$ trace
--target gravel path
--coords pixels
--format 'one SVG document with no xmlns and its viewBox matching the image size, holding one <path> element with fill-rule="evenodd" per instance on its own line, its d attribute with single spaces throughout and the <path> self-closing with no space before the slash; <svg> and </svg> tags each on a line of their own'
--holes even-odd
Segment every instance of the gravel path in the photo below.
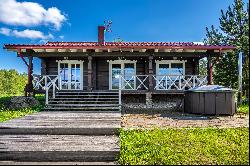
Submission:
<svg viewBox="0 0 250 166">
<path fill-rule="evenodd" d="M 151 128 L 155 127 L 168 128 L 187 128 L 192 127 L 190 128 L 199 127 L 203 128 L 205 127 L 226 128 L 247 127 L 249 127 L 249 115 L 244 115 L 236 114 L 233 116 L 206 116 L 189 114 L 185 114 L 174 112 L 170 112 L 172 113 L 162 114 L 156 114 L 152 115 L 142 114 L 124 114 L 122 117 L 122 127 L 127 128 Z"/>
</svg>

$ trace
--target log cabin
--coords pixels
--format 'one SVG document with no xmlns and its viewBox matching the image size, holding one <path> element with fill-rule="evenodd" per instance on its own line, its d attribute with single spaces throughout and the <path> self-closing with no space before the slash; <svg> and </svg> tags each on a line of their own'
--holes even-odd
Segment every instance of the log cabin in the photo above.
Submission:
<svg viewBox="0 0 250 166">
<path fill-rule="evenodd" d="M 36 93 L 46 93 L 46 110 L 111 110 L 148 109 L 181 109 L 183 104 L 183 97 L 185 90 L 208 84 L 212 84 L 212 57 L 217 57 L 218 60 L 223 53 L 233 51 L 236 47 L 227 45 L 208 45 L 191 42 L 108 42 L 104 41 L 105 26 L 98 26 L 98 42 L 48 42 L 45 44 L 5 44 L 4 48 L 10 51 L 17 52 L 17 56 L 21 58 L 27 66 L 28 70 L 28 82 L 25 88 L 25 95 L 33 95 Z M 41 76 L 33 75 L 33 57 L 41 58 Z M 206 57 L 207 59 L 207 75 L 199 75 L 199 60 Z"/>
</svg>

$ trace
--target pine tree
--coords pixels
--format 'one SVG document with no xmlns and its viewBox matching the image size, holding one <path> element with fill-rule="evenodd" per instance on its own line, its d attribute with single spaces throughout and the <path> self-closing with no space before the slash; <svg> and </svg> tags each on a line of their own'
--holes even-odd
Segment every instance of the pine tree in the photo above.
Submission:
<svg viewBox="0 0 250 166">
<path fill-rule="evenodd" d="M 206 35 L 205 43 L 209 44 L 232 45 L 236 46 L 238 48 L 232 53 L 228 53 L 223 55 L 219 62 L 215 62 L 216 60 L 214 59 L 214 83 L 238 89 L 237 88 L 238 82 L 238 67 L 237 69 L 238 61 L 238 56 L 239 52 L 243 52 L 244 57 L 243 66 L 243 90 L 248 93 L 249 91 L 249 4 L 245 5 L 242 0 L 235 0 L 233 5 L 228 7 L 227 11 L 225 12 L 221 9 L 220 25 L 219 29 L 215 28 L 212 24 L 211 29 L 207 28 L 206 29 L 207 34 Z"/>
</svg>

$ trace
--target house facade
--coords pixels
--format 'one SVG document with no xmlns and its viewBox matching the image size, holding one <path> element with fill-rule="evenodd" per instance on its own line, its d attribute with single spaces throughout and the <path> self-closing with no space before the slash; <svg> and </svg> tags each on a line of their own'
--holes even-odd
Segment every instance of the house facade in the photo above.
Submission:
<svg viewBox="0 0 250 166">
<path fill-rule="evenodd" d="M 211 58 L 216 57 L 218 61 L 224 52 L 234 51 L 235 47 L 223 45 L 203 45 L 190 42 L 104 42 L 104 27 L 98 26 L 98 42 L 49 42 L 45 44 L 35 45 L 9 44 L 3 45 L 6 50 L 17 52 L 18 57 L 22 58 L 28 67 L 28 83 L 25 90 L 27 95 L 35 93 L 46 93 L 47 99 L 46 104 L 48 104 L 50 98 L 55 97 L 57 92 L 116 92 L 120 92 L 120 103 L 132 107 L 143 105 L 140 107 L 152 107 L 153 100 L 160 103 L 165 100 L 165 105 L 168 105 L 169 99 L 177 97 L 181 102 L 181 95 L 183 95 L 185 90 L 203 85 L 212 84 L 212 65 Z M 33 75 L 33 57 L 37 57 L 41 59 L 41 76 Z M 207 75 L 199 75 L 199 60 L 205 57 L 208 59 L 207 68 Z"/>
</svg>

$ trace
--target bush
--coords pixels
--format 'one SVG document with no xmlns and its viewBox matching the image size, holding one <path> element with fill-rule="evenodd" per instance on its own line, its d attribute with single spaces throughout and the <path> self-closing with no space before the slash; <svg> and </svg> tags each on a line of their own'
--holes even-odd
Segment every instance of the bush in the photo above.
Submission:
<svg viewBox="0 0 250 166">
<path fill-rule="evenodd" d="M 15 118 L 21 117 L 26 115 L 29 114 L 40 111 L 44 106 L 44 97 L 42 96 L 36 97 L 40 104 L 38 106 L 34 107 L 26 108 L 10 109 L 6 108 L 6 104 L 8 103 L 11 98 L 12 97 L 4 97 L 0 98 L 0 122 L 1 122 Z"/>
<path fill-rule="evenodd" d="M 249 105 L 247 104 L 243 104 L 239 106 L 237 110 L 237 113 L 248 114 L 249 112 Z"/>
</svg>

